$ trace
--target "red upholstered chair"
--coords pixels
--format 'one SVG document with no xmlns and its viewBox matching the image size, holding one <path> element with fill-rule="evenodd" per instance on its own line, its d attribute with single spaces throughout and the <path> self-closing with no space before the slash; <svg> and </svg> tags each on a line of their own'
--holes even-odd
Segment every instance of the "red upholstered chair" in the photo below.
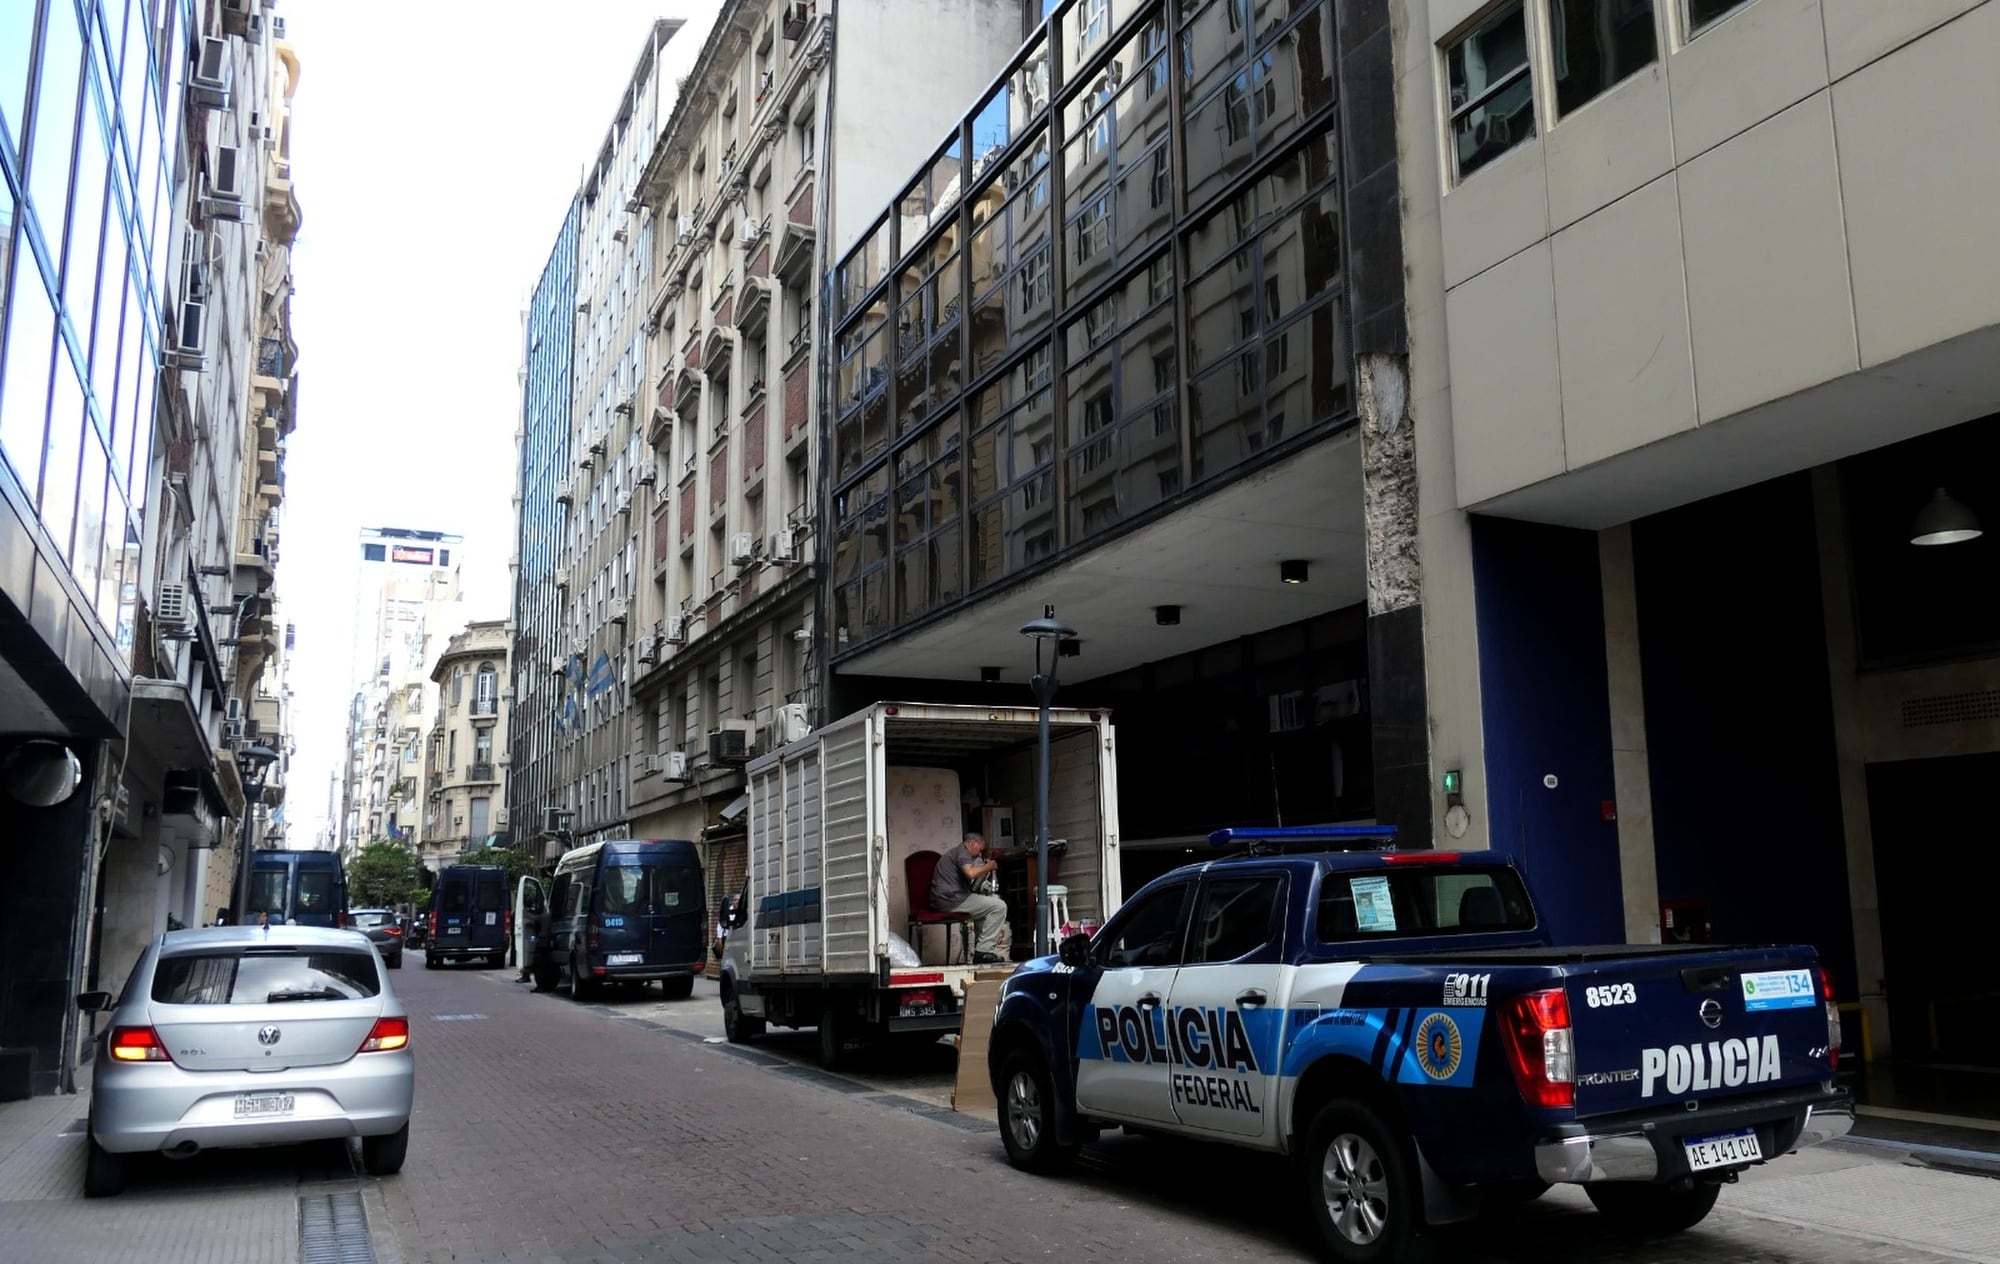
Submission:
<svg viewBox="0 0 2000 1264">
<path fill-rule="evenodd" d="M 964 912 L 934 910 L 930 904 L 930 892 L 936 868 L 943 856 L 935 851 L 914 851 L 905 858 L 905 873 L 909 910 L 909 940 L 921 958 L 923 951 L 922 931 L 927 926 L 943 925 L 947 932 L 947 965 L 952 963 L 954 926 L 961 931 L 960 964 L 970 960 L 973 918 Z"/>
</svg>

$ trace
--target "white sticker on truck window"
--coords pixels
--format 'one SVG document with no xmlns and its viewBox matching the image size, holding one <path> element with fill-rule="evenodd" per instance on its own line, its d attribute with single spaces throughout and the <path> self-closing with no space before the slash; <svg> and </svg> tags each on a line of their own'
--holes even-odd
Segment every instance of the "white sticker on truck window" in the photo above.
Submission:
<svg viewBox="0 0 2000 1264">
<path fill-rule="evenodd" d="M 1350 883 L 1357 929 L 1362 932 L 1395 932 L 1396 922 L 1387 876 L 1374 875 L 1352 877 Z"/>
<path fill-rule="evenodd" d="M 1741 984 L 1746 1012 L 1756 1012 L 1770 1010 L 1811 1007 L 1819 1002 L 1818 988 L 1812 970 L 1790 970 L 1743 974 Z"/>
</svg>

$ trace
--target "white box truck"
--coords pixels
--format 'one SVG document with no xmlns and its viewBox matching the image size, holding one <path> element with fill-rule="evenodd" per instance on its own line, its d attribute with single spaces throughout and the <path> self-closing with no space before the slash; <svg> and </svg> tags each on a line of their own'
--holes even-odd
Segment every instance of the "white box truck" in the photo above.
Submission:
<svg viewBox="0 0 2000 1264">
<path fill-rule="evenodd" d="M 818 1028 L 820 1061 L 830 1067 L 853 1047 L 904 1035 L 929 1039 L 959 1029 L 965 986 L 975 973 L 965 932 L 939 925 L 912 929 L 906 877 L 916 853 L 944 854 L 1000 806 L 1019 824 L 1014 866 L 1032 859 L 1036 825 L 1037 712 L 1034 708 L 877 703 L 757 758 L 748 765 L 748 873 L 744 891 L 728 913 L 720 983 L 726 1030 L 733 1041 L 753 1040 L 767 1025 Z M 1058 709 L 1051 712 L 1049 833 L 1063 843 L 1051 886 L 1065 888 L 1069 922 L 1102 921 L 1121 903 L 1113 727 L 1108 712 Z M 1023 871 L 1014 870 L 1021 926 L 1033 933 Z"/>
</svg>

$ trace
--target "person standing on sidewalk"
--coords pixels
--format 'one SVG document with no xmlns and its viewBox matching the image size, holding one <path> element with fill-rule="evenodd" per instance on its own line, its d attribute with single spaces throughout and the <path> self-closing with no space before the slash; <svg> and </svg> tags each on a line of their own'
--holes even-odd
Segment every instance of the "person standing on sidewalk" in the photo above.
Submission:
<svg viewBox="0 0 2000 1264">
<path fill-rule="evenodd" d="M 935 869 L 931 891 L 931 907 L 935 910 L 966 913 L 976 921 L 977 935 L 973 959 L 976 964 L 996 964 L 1002 961 L 999 951 L 1000 937 L 1006 926 L 1008 909 L 1004 900 L 981 889 L 991 885 L 992 876 L 998 869 L 998 859 L 987 855 L 987 841 L 977 832 L 968 832 L 960 845 L 947 852 Z"/>
</svg>

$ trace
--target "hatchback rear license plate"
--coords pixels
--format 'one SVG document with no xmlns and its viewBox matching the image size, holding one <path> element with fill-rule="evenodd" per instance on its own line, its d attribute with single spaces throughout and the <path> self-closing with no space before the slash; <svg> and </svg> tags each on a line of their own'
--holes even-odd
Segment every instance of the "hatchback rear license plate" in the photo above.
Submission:
<svg viewBox="0 0 2000 1264">
<path fill-rule="evenodd" d="M 1754 1129 L 1700 1138 L 1686 1138 L 1683 1143 L 1690 1171 L 1697 1172 L 1758 1161 L 1762 1159 L 1760 1143 Z"/>
<path fill-rule="evenodd" d="M 295 1097 L 291 1094 L 239 1094 L 235 1100 L 234 1113 L 237 1118 L 289 1115 L 294 1111 Z"/>
<path fill-rule="evenodd" d="M 643 961 L 643 953 L 614 953 L 607 957 L 607 964 L 613 966 L 639 964 Z"/>
</svg>

